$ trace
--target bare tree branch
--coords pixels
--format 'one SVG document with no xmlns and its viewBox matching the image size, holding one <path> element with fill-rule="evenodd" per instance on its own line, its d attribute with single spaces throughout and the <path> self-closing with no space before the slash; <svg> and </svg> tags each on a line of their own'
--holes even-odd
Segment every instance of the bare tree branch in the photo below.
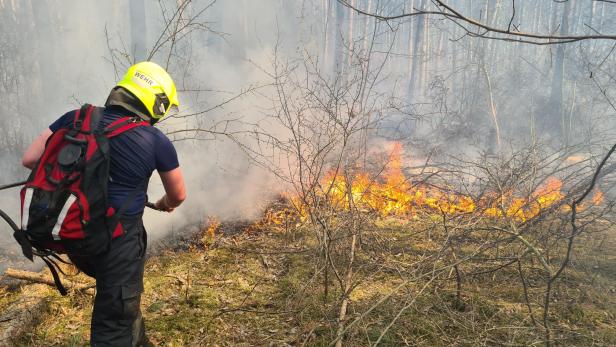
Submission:
<svg viewBox="0 0 616 347">
<path fill-rule="evenodd" d="M 360 14 L 370 16 L 386 22 L 415 16 L 431 15 L 444 17 L 451 20 L 465 30 L 465 36 L 483 38 L 506 41 L 526 43 L 538 45 L 548 45 L 561 44 L 589 40 L 616 40 L 616 35 L 597 34 L 593 35 L 560 35 L 536 33 L 518 31 L 515 27 L 512 31 L 512 24 L 515 14 L 515 1 L 514 4 L 514 13 L 507 28 L 500 28 L 492 26 L 471 17 L 465 15 L 455 8 L 441 0 L 432 0 L 433 4 L 437 7 L 437 10 L 427 10 L 414 8 L 413 11 L 396 15 L 387 16 L 365 11 L 356 6 L 352 5 L 348 0 L 337 0 L 338 2 Z M 472 30 L 466 26 L 471 26 Z M 481 29 L 481 33 L 476 32 Z"/>
</svg>

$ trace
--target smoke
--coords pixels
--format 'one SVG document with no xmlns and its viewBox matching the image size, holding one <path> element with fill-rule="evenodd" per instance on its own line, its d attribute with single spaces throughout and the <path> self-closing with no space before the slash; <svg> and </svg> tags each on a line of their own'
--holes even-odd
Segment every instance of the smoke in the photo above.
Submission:
<svg viewBox="0 0 616 347">
<path fill-rule="evenodd" d="M 170 119 L 159 125 L 175 143 L 188 191 L 188 200 L 172 214 L 146 211 L 145 222 L 149 233 L 155 237 L 163 236 L 170 230 L 201 222 L 209 215 L 221 219 L 251 219 L 257 217 L 264 201 L 281 191 L 268 170 L 252 163 L 238 144 L 223 135 L 194 137 L 195 133 L 175 131 L 191 128 L 216 129 L 219 122 L 233 120 L 226 131 L 243 131 L 263 118 L 262 110 L 270 105 L 253 93 L 242 93 L 251 88 L 263 90 L 262 85 L 270 79 L 259 67 L 269 68 L 275 45 L 287 44 L 294 51 L 299 35 L 292 28 L 296 16 L 289 16 L 290 7 L 274 0 L 261 2 L 245 1 L 228 2 L 194 1 L 183 12 L 184 21 L 193 19 L 201 26 L 177 34 L 182 37 L 172 48 L 169 42 L 159 47 L 152 60 L 162 65 L 167 65 L 180 90 L 181 116 L 213 108 L 208 112 L 193 117 Z M 7 112 L 6 117 L 16 122 L 24 118 L 17 130 L 23 139 L 11 152 L 3 156 L 2 183 L 23 179 L 28 171 L 20 167 L 19 159 L 27 144 L 43 129 L 64 113 L 86 102 L 101 105 L 118 79 L 132 62 L 132 56 L 145 44 L 147 54 L 162 40 L 166 39 L 166 21 L 174 17 L 178 1 L 145 2 L 145 16 L 137 16 L 127 0 L 106 1 L 66 1 L 50 6 L 46 3 L 29 5 L 1 3 L 0 8 L 3 14 L 15 13 L 14 29 L 17 37 L 30 37 L 32 41 L 25 42 L 14 51 L 12 59 L 23 61 L 24 80 L 16 85 L 18 98 L 10 101 L 19 114 Z M 17 189 L 4 192 L 0 206 L 17 219 L 19 215 Z M 164 194 L 158 175 L 154 172 L 148 194 L 152 202 Z M 1 229 L 6 241 L 1 247 L 15 251 L 10 231 L 2 224 Z M 132 42 L 131 25 L 146 30 L 140 42 Z M 279 39 L 281 27 L 286 31 L 284 40 Z M 250 139 L 240 138 L 244 145 L 249 145 Z M 30 21 L 32 25 L 25 25 L 22 21 Z"/>
<path fill-rule="evenodd" d="M 294 17 L 281 16 L 282 3 L 278 1 L 266 1 L 258 3 L 251 1 L 218 2 L 209 9 L 202 21 L 209 23 L 209 30 L 188 38 L 186 46 L 180 47 L 186 55 L 170 66 L 181 76 L 180 87 L 186 91 L 181 93 L 182 111 L 178 118 L 166 120 L 161 127 L 175 142 L 188 190 L 188 197 L 185 203 L 172 214 L 146 211 L 146 226 L 154 236 L 162 235 L 169 230 L 202 221 L 207 217 L 215 217 L 221 220 L 252 219 L 258 217 L 266 201 L 283 191 L 268 168 L 256 165 L 244 149 L 253 146 L 254 142 L 246 132 L 265 120 L 264 110 L 271 108 L 270 89 L 267 84 L 272 82 L 267 70 L 271 68 L 274 51 L 286 46 L 295 47 L 298 39 L 295 32 L 289 32 L 282 41 L 279 34 L 280 27 L 291 28 Z M 149 193 L 153 200 L 162 195 L 163 191 L 159 179 L 154 179 L 151 183 Z M 202 8 L 204 3 L 194 2 L 187 16 L 191 16 Z M 184 130 L 196 128 L 204 129 L 219 133 L 215 135 Z M 182 115 L 199 113 L 186 119 Z M 272 134 L 276 134 L 275 128 L 269 128 Z M 220 133 L 232 134 L 231 138 Z M 201 114 L 202 110 L 210 111 Z"/>
<path fill-rule="evenodd" d="M 494 103 L 503 143 L 524 143 L 543 132 L 534 123 L 550 111 L 545 101 L 550 95 L 553 52 L 549 47 L 522 46 L 504 42 L 465 38 L 460 28 L 447 21 L 429 20 L 424 27 L 415 19 L 386 23 L 358 15 L 341 7 L 337 1 L 284 1 L 280 0 L 192 1 L 177 19 L 175 10 L 182 1 L 143 1 L 143 7 L 131 5 L 129 0 L 97 1 L 70 0 L 50 2 L 0 1 L 2 19 L 0 67 L 4 77 L 0 90 L 8 98 L 0 119 L 4 138 L 0 178 L 3 183 L 22 179 L 27 173 L 19 164 L 20 154 L 35 135 L 64 113 L 86 102 L 100 105 L 135 55 L 148 54 L 156 47 L 152 60 L 169 68 L 180 89 L 181 115 L 159 125 L 175 142 L 188 190 L 188 200 L 172 214 L 146 211 L 146 226 L 152 235 L 161 236 L 170 230 L 201 222 L 209 215 L 224 219 L 251 218 L 258 216 L 263 201 L 286 189 L 271 173 L 271 169 L 256 165 L 244 151 L 255 144 L 247 132 L 257 124 L 267 124 L 269 133 L 285 138 L 285 132 L 267 119 L 273 108 L 272 69 L 275 53 L 279 62 L 292 62 L 295 58 L 307 55 L 318 58 L 326 76 L 351 70 L 351 60 L 371 59 L 372 68 L 377 71 L 383 61 L 382 78 L 373 86 L 375 94 L 382 93 L 407 106 L 400 113 L 388 115 L 389 127 L 415 144 L 410 154 L 415 161 L 436 146 L 443 151 L 468 153 L 493 148 L 496 134 L 489 99 Z M 588 67 L 608 68 L 615 57 L 608 55 L 610 44 L 600 43 L 568 47 L 564 66 L 576 72 L 565 75 L 563 87 L 567 116 L 568 137 L 580 133 L 595 134 L 599 123 L 613 134 L 614 122 L 608 118 L 609 108 L 603 99 L 589 96 L 597 91 L 586 74 Z M 384 14 L 400 12 L 402 1 L 358 1 L 358 6 Z M 17 216 L 17 193 L 7 190 L 0 202 L 13 216 Z M 149 188 L 150 199 L 155 202 L 164 192 L 155 172 Z M 381 131 L 384 141 L 371 141 L 374 147 L 385 147 L 394 131 Z M 497 24 L 509 23 L 510 14 L 503 9 L 493 21 Z M 173 19 L 184 30 L 171 41 L 168 32 L 178 27 L 166 23 Z M 480 18 L 483 8 L 465 8 L 467 14 Z M 610 11 L 606 10 L 600 25 L 609 26 Z M 572 30 L 585 30 L 580 19 Z M 467 6 L 465 1 L 451 1 L 454 6 Z M 6 239 L 10 239 L 9 230 L 1 227 Z M 534 17 L 520 18 L 525 24 Z M 197 128 L 210 132 L 187 131 Z M 583 7 L 583 16 L 591 16 Z"/>
</svg>

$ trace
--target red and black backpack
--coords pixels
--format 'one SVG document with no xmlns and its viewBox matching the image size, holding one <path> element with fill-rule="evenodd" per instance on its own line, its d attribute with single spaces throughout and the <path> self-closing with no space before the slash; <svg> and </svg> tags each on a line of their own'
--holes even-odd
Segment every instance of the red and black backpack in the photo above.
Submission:
<svg viewBox="0 0 616 347">
<path fill-rule="evenodd" d="M 108 205 L 107 188 L 109 179 L 110 151 L 109 140 L 113 137 L 140 126 L 149 124 L 136 118 L 124 117 L 103 128 L 99 126 L 103 113 L 101 108 L 86 104 L 77 110 L 71 127 L 59 129 L 49 137 L 42 155 L 21 191 L 21 231 L 14 236 L 22 247 L 25 256 L 32 260 L 33 255 L 41 256 L 50 268 L 55 280 L 57 276 L 54 267 L 55 263 L 48 257 L 60 253 L 81 256 L 91 256 L 101 254 L 109 249 L 112 239 L 124 233 L 120 219 L 128 206 L 143 187 L 138 187 L 129 196 L 117 212 Z M 62 293 L 61 285 L 57 279 L 57 285 Z"/>
</svg>

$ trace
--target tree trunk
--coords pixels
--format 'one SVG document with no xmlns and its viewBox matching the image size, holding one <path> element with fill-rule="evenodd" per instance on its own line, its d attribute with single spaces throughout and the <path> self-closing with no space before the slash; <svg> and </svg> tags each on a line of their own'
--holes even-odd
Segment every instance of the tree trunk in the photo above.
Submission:
<svg viewBox="0 0 616 347">
<path fill-rule="evenodd" d="M 563 112 L 563 98 L 564 76 L 565 63 L 564 62 L 566 49 L 566 45 L 560 45 L 556 46 L 556 53 L 554 59 L 554 67 L 552 76 L 550 100 L 548 105 L 549 110 L 543 123 L 543 130 L 558 138 L 563 139 L 565 132 L 564 126 L 565 122 Z M 569 0 L 565 5 L 560 26 L 560 35 L 566 35 L 569 31 L 569 15 L 572 4 L 575 0 Z"/>
<path fill-rule="evenodd" d="M 341 73 L 344 71 L 345 57 L 344 47 L 345 48 L 343 37 L 344 37 L 344 32 L 345 6 L 337 1 L 336 0 L 335 7 L 335 18 L 334 35 L 335 39 L 334 44 L 335 64 L 334 68 L 335 74 Z"/>
<path fill-rule="evenodd" d="M 348 26 L 347 41 L 348 39 L 347 48 L 348 49 L 347 56 L 347 60 L 346 65 L 351 67 L 353 57 L 354 31 L 354 16 L 355 12 L 352 8 L 348 8 Z M 349 0 L 352 7 L 356 6 L 356 0 Z"/>
<path fill-rule="evenodd" d="M 416 91 L 421 89 L 421 61 L 425 52 L 420 50 L 423 46 L 422 42 L 424 38 L 425 16 L 417 16 L 415 24 L 415 28 L 413 31 L 414 42 L 413 43 L 413 49 L 411 76 L 409 86 L 409 99 L 412 101 L 421 94 Z M 426 0 L 421 0 L 419 7 L 419 9 L 425 9 L 426 4 Z"/>
<path fill-rule="evenodd" d="M 485 79 L 488 90 L 488 101 L 490 108 L 491 116 L 494 128 L 494 139 L 491 139 L 490 144 L 490 152 L 500 151 L 501 140 L 500 136 L 500 129 L 498 121 L 497 113 L 493 95 L 493 90 L 491 80 L 488 72 L 486 68 L 484 63 L 482 62 L 481 66 Z"/>
<path fill-rule="evenodd" d="M 144 0 L 131 0 L 129 3 L 129 8 L 131 27 L 131 45 L 133 57 L 133 61 L 136 62 L 142 61 L 146 59 L 146 43 L 147 39 L 145 5 Z"/>
</svg>

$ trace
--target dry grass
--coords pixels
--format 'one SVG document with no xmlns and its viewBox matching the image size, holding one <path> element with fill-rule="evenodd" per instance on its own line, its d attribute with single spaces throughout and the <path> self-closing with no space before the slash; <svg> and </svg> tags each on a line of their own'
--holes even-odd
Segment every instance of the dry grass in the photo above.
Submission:
<svg viewBox="0 0 616 347">
<path fill-rule="evenodd" d="M 332 290 L 325 301 L 319 281 L 315 275 L 315 255 L 311 250 L 311 233 L 304 229 L 285 233 L 269 232 L 218 239 L 210 249 L 196 246 L 185 252 L 165 252 L 147 261 L 142 307 L 150 339 L 158 346 L 278 346 L 291 345 L 328 346 L 335 335 L 337 305 L 340 294 Z M 380 342 L 384 346 L 438 346 L 525 345 L 540 344 L 542 333 L 531 323 L 516 269 L 508 268 L 496 275 L 490 274 L 465 277 L 461 304 L 456 302 L 455 282 L 448 280 L 435 281 L 418 297 L 414 305 L 404 312 Z M 616 229 L 586 238 L 577 251 L 572 267 L 556 290 L 551 317 L 556 344 L 570 346 L 614 346 L 616 340 Z M 364 251 L 358 259 L 358 285 L 351 296 L 348 320 L 356 319 L 379 298 L 391 292 L 405 277 L 393 269 L 409 268 L 418 255 L 433 247 L 424 235 L 413 235 L 416 226 L 395 221 L 381 224 L 363 239 Z M 49 304 L 40 324 L 20 338 L 18 345 L 47 346 L 79 346 L 88 345 L 91 296 L 76 293 L 62 299 L 52 288 L 46 288 Z M 357 346 L 368 345 L 376 340 L 384 328 L 405 304 L 410 294 L 418 292 L 423 282 L 406 286 L 356 324 L 346 335 L 347 345 Z M 541 297 L 540 274 L 527 267 L 530 297 Z M 0 296 L 3 307 L 15 297 L 15 293 L 3 291 Z M 369 251 L 380 247 L 384 251 L 380 253 Z M 537 309 L 541 302 L 531 302 Z"/>
</svg>

